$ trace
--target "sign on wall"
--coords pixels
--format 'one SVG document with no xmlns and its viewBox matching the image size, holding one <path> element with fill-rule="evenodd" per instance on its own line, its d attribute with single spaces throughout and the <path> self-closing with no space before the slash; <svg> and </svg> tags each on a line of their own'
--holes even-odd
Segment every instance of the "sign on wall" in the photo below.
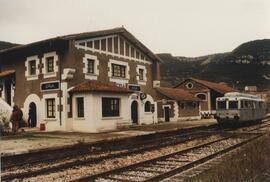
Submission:
<svg viewBox="0 0 270 182">
<path fill-rule="evenodd" d="M 141 90 L 139 85 L 130 85 L 128 86 L 130 90 L 135 91 L 140 91 Z"/>
<path fill-rule="evenodd" d="M 60 88 L 60 84 L 59 81 L 54 81 L 56 82 L 51 82 L 41 83 L 41 91 L 57 90 Z"/>
</svg>

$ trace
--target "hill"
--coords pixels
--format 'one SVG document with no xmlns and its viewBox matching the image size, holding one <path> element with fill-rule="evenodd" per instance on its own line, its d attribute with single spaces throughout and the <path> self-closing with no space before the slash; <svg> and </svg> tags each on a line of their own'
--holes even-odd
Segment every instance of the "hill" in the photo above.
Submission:
<svg viewBox="0 0 270 182">
<path fill-rule="evenodd" d="M 16 44 L 8 42 L 0 41 L 0 50 L 5 49 L 19 45 L 20 44 Z"/>
<path fill-rule="evenodd" d="M 257 40 L 244 43 L 239 46 L 230 52 L 215 54 L 192 58 L 188 57 L 173 56 L 167 53 L 163 54 L 156 54 L 162 59 L 161 66 L 161 84 L 164 86 L 171 86 L 175 85 L 186 78 L 193 77 L 207 80 L 217 82 L 225 82 L 239 89 L 243 89 L 247 85 L 256 85 L 260 90 L 270 89 L 270 39 L 266 39 L 262 40 Z"/>
</svg>

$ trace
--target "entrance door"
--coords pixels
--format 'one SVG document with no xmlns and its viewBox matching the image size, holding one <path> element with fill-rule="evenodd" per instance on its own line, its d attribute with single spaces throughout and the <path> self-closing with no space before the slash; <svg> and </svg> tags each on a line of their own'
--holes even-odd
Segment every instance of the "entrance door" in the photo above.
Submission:
<svg viewBox="0 0 270 182">
<path fill-rule="evenodd" d="M 169 122 L 170 120 L 170 108 L 168 107 L 164 107 L 164 112 L 165 122 Z"/>
<path fill-rule="evenodd" d="M 132 123 L 134 124 L 138 124 L 138 102 L 137 101 L 133 101 L 131 105 L 131 115 Z"/>
<path fill-rule="evenodd" d="M 36 108 L 36 104 L 33 102 L 31 102 L 29 106 L 29 118 L 30 126 L 32 127 L 36 127 L 37 123 L 37 117 Z"/>
<path fill-rule="evenodd" d="M 11 105 L 11 81 L 10 80 L 6 80 L 4 81 L 5 93 L 5 99 L 8 104 Z"/>
</svg>

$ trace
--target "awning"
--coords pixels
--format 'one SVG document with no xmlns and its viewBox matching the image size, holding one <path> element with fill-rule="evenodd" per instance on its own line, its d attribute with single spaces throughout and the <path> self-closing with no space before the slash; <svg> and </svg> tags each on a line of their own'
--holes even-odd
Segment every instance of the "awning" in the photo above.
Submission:
<svg viewBox="0 0 270 182">
<path fill-rule="evenodd" d="M 15 70 L 5 70 L 7 71 L 0 72 L 0 78 L 1 78 L 11 75 L 15 73 Z"/>
</svg>

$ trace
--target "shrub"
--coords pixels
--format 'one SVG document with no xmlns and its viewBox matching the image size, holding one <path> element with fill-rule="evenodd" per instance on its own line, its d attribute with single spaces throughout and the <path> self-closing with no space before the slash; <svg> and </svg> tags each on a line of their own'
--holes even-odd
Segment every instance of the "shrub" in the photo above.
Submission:
<svg viewBox="0 0 270 182">
<path fill-rule="evenodd" d="M 0 111 L 0 135 L 2 136 L 7 134 L 11 128 L 10 129 L 10 124 L 9 120 L 7 116 L 7 113 L 2 111 Z"/>
</svg>

